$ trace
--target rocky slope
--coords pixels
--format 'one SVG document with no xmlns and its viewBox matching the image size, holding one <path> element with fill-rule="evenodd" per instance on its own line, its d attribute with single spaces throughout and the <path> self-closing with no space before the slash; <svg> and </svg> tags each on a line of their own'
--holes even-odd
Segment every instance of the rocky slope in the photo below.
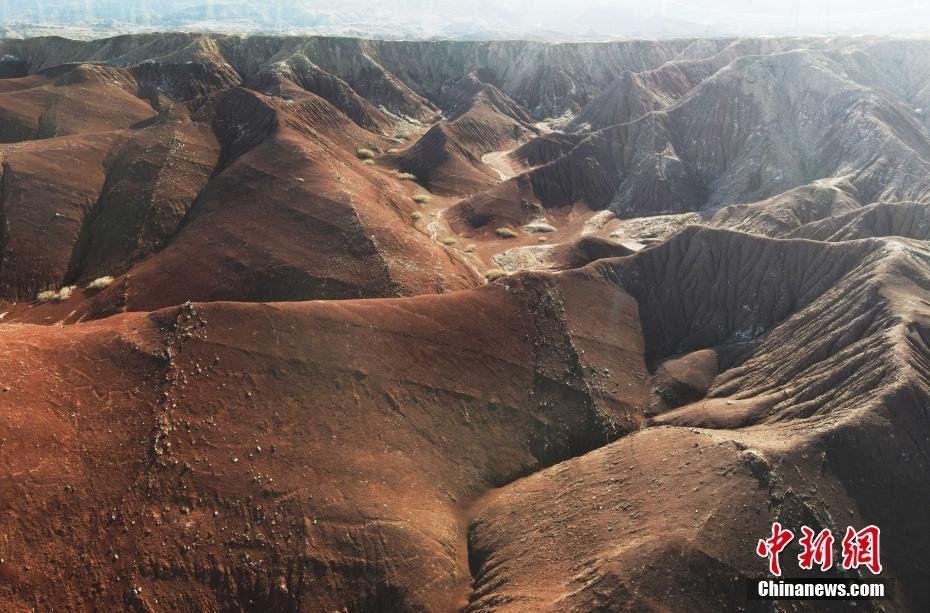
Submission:
<svg viewBox="0 0 930 613">
<path fill-rule="evenodd" d="M 374 41 L 342 38 L 162 34 L 79 42 L 55 38 L 0 41 L 0 526 L 0 610 L 277 611 L 620 611 L 823 610 L 810 602 L 747 602 L 744 581 L 765 573 L 754 546 L 776 520 L 792 528 L 880 525 L 885 578 L 895 580 L 894 598 L 857 602 L 866 611 L 926 611 L 930 486 L 930 134 L 925 113 L 930 43 L 866 38 L 636 41 L 592 43 Z M 804 575 L 790 556 L 782 556 L 789 576 Z"/>
</svg>

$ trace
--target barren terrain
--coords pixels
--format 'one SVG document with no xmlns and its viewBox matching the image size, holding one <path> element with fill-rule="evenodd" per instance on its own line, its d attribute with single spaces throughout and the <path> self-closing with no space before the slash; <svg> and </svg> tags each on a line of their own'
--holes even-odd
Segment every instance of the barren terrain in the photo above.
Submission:
<svg viewBox="0 0 930 613">
<path fill-rule="evenodd" d="M 52 37 L 0 42 L 0 611 L 664 611 L 825 610 L 822 602 L 747 602 L 744 580 L 765 575 L 754 545 L 776 522 L 843 533 L 846 526 L 881 526 L 883 577 L 895 581 L 894 598 L 856 603 L 864 611 L 924 611 L 930 601 L 930 242 L 930 41 L 871 38 L 717 39 L 583 43 L 378 41 L 346 38 L 149 34 L 82 42 Z M 786 551 L 786 576 L 806 575 Z"/>
</svg>

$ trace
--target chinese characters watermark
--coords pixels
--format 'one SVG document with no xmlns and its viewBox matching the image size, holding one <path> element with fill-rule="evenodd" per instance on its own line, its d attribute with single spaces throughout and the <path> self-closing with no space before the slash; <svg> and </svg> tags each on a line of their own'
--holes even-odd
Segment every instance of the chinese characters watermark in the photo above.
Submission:
<svg viewBox="0 0 930 613">
<path fill-rule="evenodd" d="M 880 559 L 880 529 L 873 524 L 857 531 L 852 526 L 847 528 L 841 544 L 841 568 L 848 570 L 864 567 L 877 576 L 882 570 Z M 799 568 L 810 570 L 816 565 L 825 572 L 834 566 L 834 537 L 830 529 L 826 528 L 817 533 L 808 526 L 801 526 L 801 537 L 797 540 L 802 550 L 798 556 Z M 771 534 L 769 538 L 759 540 L 756 547 L 756 555 L 768 559 L 769 572 L 778 578 L 782 573 L 779 556 L 796 536 L 792 531 L 775 522 L 772 526 Z"/>
</svg>

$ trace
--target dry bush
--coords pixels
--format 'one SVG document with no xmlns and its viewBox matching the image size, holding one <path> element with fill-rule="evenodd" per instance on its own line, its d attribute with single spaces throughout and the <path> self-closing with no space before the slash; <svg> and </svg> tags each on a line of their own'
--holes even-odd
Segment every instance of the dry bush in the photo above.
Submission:
<svg viewBox="0 0 930 613">
<path fill-rule="evenodd" d="M 76 286 L 73 285 L 69 286 L 65 286 L 58 290 L 45 290 L 38 293 L 36 300 L 41 303 L 53 301 L 54 302 L 62 302 L 67 300 L 71 297 L 72 293 Z"/>
<path fill-rule="evenodd" d="M 89 283 L 86 287 L 90 290 L 100 290 L 105 288 L 109 286 L 114 282 L 114 277 L 107 275 L 96 279 Z"/>
<path fill-rule="evenodd" d="M 506 227 L 500 227 L 495 230 L 495 234 L 500 238 L 507 239 L 517 238 L 519 236 L 518 233 L 511 229 Z"/>
</svg>

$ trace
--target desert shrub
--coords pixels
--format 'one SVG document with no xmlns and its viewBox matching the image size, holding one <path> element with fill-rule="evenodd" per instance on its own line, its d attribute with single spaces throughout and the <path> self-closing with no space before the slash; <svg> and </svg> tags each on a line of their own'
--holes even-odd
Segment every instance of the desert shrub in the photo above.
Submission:
<svg viewBox="0 0 930 613">
<path fill-rule="evenodd" d="M 518 233 L 511 229 L 506 227 L 500 227 L 495 230 L 495 234 L 500 238 L 509 239 L 515 238 L 519 236 Z"/>
<path fill-rule="evenodd" d="M 358 158 L 363 160 L 372 159 L 376 156 L 373 150 L 366 148 L 360 148 L 355 152 Z"/>
<path fill-rule="evenodd" d="M 38 293 L 36 300 L 40 302 L 47 302 L 51 301 L 58 302 L 62 302 L 68 300 L 76 286 L 65 286 L 58 290 L 45 290 Z"/>
<path fill-rule="evenodd" d="M 468 244 L 463 250 L 467 253 L 472 253 L 476 251 L 477 247 L 475 244 Z"/>
<path fill-rule="evenodd" d="M 415 211 L 411 213 L 411 215 L 412 219 L 416 221 L 420 220 L 423 216 L 421 212 L 417 211 Z"/>
<path fill-rule="evenodd" d="M 375 164 L 375 160 L 373 159 L 364 159 L 363 162 L 363 164 L 371 166 L 374 166 Z"/>
<path fill-rule="evenodd" d="M 100 277 L 94 280 L 87 285 L 87 289 L 92 290 L 100 290 L 105 288 L 112 284 L 115 279 L 111 276 L 107 275 L 107 276 Z"/>
<path fill-rule="evenodd" d="M 555 232 L 556 228 L 548 223 L 542 222 L 534 222 L 523 226 L 523 229 L 529 232 L 534 233 L 544 233 Z"/>
<path fill-rule="evenodd" d="M 387 154 L 392 155 L 397 154 L 399 151 L 399 149 L 395 148 L 389 148 L 386 152 Z"/>
<path fill-rule="evenodd" d="M 493 268 L 488 270 L 484 274 L 485 278 L 490 282 L 501 278 L 507 276 L 508 273 L 504 270 L 500 268 Z"/>
<path fill-rule="evenodd" d="M 422 193 L 413 196 L 413 200 L 418 203 L 423 204 L 430 202 L 433 199 L 430 195 Z"/>
<path fill-rule="evenodd" d="M 451 246 L 456 244 L 456 239 L 452 237 L 446 237 L 441 240 L 442 244 L 447 246 Z"/>
<path fill-rule="evenodd" d="M 414 174 L 405 172 L 397 172 L 397 178 L 401 180 L 409 180 L 414 181 L 416 180 L 416 176 Z"/>
</svg>

